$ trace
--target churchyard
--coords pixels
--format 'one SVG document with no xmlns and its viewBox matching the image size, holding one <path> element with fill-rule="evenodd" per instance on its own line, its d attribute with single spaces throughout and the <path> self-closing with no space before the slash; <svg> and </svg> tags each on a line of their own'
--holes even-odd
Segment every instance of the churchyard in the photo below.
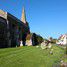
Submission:
<svg viewBox="0 0 67 67">
<path fill-rule="evenodd" d="M 63 62 L 67 62 L 66 56 L 65 53 L 65 49 L 59 46 L 52 44 L 52 47 L 47 49 L 42 49 L 40 45 L 38 46 L 25 46 L 13 48 L 8 48 L 0 49 L 0 67 L 54 67 L 61 66 L 59 65 Z M 49 52 L 52 51 L 52 53 Z"/>
</svg>

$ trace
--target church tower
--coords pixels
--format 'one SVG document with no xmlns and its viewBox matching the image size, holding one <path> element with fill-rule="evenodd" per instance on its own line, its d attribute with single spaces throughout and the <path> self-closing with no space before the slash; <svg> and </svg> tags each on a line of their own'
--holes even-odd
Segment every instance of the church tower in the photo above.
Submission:
<svg viewBox="0 0 67 67">
<path fill-rule="evenodd" d="M 26 19 L 26 16 L 24 7 L 23 7 L 21 19 L 22 22 L 24 23 L 28 30 L 26 34 L 26 44 L 24 44 L 28 46 L 32 45 L 31 37 L 29 25 Z M 22 45 L 22 40 L 20 45 L 21 47 Z"/>
<path fill-rule="evenodd" d="M 30 31 L 29 25 L 26 19 L 26 16 L 24 7 L 23 6 L 22 12 L 21 21 L 25 24 L 28 29 L 28 32 L 27 32 L 29 35 Z"/>
<path fill-rule="evenodd" d="M 22 22 L 26 24 L 26 18 L 25 11 L 24 7 L 23 7 L 21 19 Z"/>
</svg>

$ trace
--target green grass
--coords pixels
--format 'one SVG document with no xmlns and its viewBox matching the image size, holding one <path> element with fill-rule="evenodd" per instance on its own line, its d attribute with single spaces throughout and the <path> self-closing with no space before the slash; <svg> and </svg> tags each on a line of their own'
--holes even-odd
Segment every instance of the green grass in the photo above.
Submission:
<svg viewBox="0 0 67 67">
<path fill-rule="evenodd" d="M 64 49 L 61 48 L 57 46 L 55 46 L 51 47 L 55 50 L 53 50 L 53 55 L 52 55 L 48 52 L 50 52 L 50 49 L 42 50 L 40 47 L 38 48 L 31 46 L 27 46 L 23 47 L 11 48 L 0 49 L 0 67 L 53 67 L 51 66 L 60 62 L 60 59 L 61 61 L 64 54 Z"/>
</svg>

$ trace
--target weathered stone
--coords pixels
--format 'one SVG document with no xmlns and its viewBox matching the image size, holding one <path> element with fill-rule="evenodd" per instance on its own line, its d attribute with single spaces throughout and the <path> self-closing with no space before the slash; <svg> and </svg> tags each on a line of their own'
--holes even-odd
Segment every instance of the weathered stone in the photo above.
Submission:
<svg viewBox="0 0 67 67">
<path fill-rule="evenodd" d="M 30 40 L 26 40 L 26 44 L 27 46 L 31 46 L 32 44 L 31 38 Z"/>
<path fill-rule="evenodd" d="M 1 10 L 0 11 L 0 16 L 6 19 L 7 19 L 7 12 L 5 12 Z"/>
<path fill-rule="evenodd" d="M 21 39 L 20 43 L 20 47 L 23 46 L 23 43 Z"/>
<path fill-rule="evenodd" d="M 52 44 L 50 42 L 47 47 L 50 48 L 52 47 Z"/>
<path fill-rule="evenodd" d="M 29 33 L 29 29 L 28 25 L 25 24 L 17 18 L 9 13 L 5 12 L 1 10 L 0 11 L 0 35 L 3 35 L 3 37 L 0 36 L 0 48 L 3 47 L 13 47 L 25 45 L 26 38 L 28 31 Z M 20 42 L 20 40 L 21 40 L 21 41 Z M 22 43 L 23 43 L 23 44 L 22 45 Z"/>
</svg>

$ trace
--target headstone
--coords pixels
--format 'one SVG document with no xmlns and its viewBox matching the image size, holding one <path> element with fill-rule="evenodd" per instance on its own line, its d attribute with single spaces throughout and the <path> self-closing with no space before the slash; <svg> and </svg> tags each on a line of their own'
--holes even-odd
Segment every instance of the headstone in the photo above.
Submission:
<svg viewBox="0 0 67 67">
<path fill-rule="evenodd" d="M 52 46 L 52 44 L 50 42 L 48 45 L 48 48 L 51 48 Z"/>
<path fill-rule="evenodd" d="M 27 46 L 31 46 L 32 44 L 31 38 L 30 40 L 26 40 L 26 44 Z"/>
<path fill-rule="evenodd" d="M 23 43 L 21 39 L 20 44 L 20 46 L 24 46 L 23 45 L 22 43 Z"/>
<path fill-rule="evenodd" d="M 37 49 L 39 46 L 36 46 Z"/>
<path fill-rule="evenodd" d="M 41 44 L 41 48 L 44 49 L 46 49 L 46 43 L 42 42 Z"/>
</svg>

